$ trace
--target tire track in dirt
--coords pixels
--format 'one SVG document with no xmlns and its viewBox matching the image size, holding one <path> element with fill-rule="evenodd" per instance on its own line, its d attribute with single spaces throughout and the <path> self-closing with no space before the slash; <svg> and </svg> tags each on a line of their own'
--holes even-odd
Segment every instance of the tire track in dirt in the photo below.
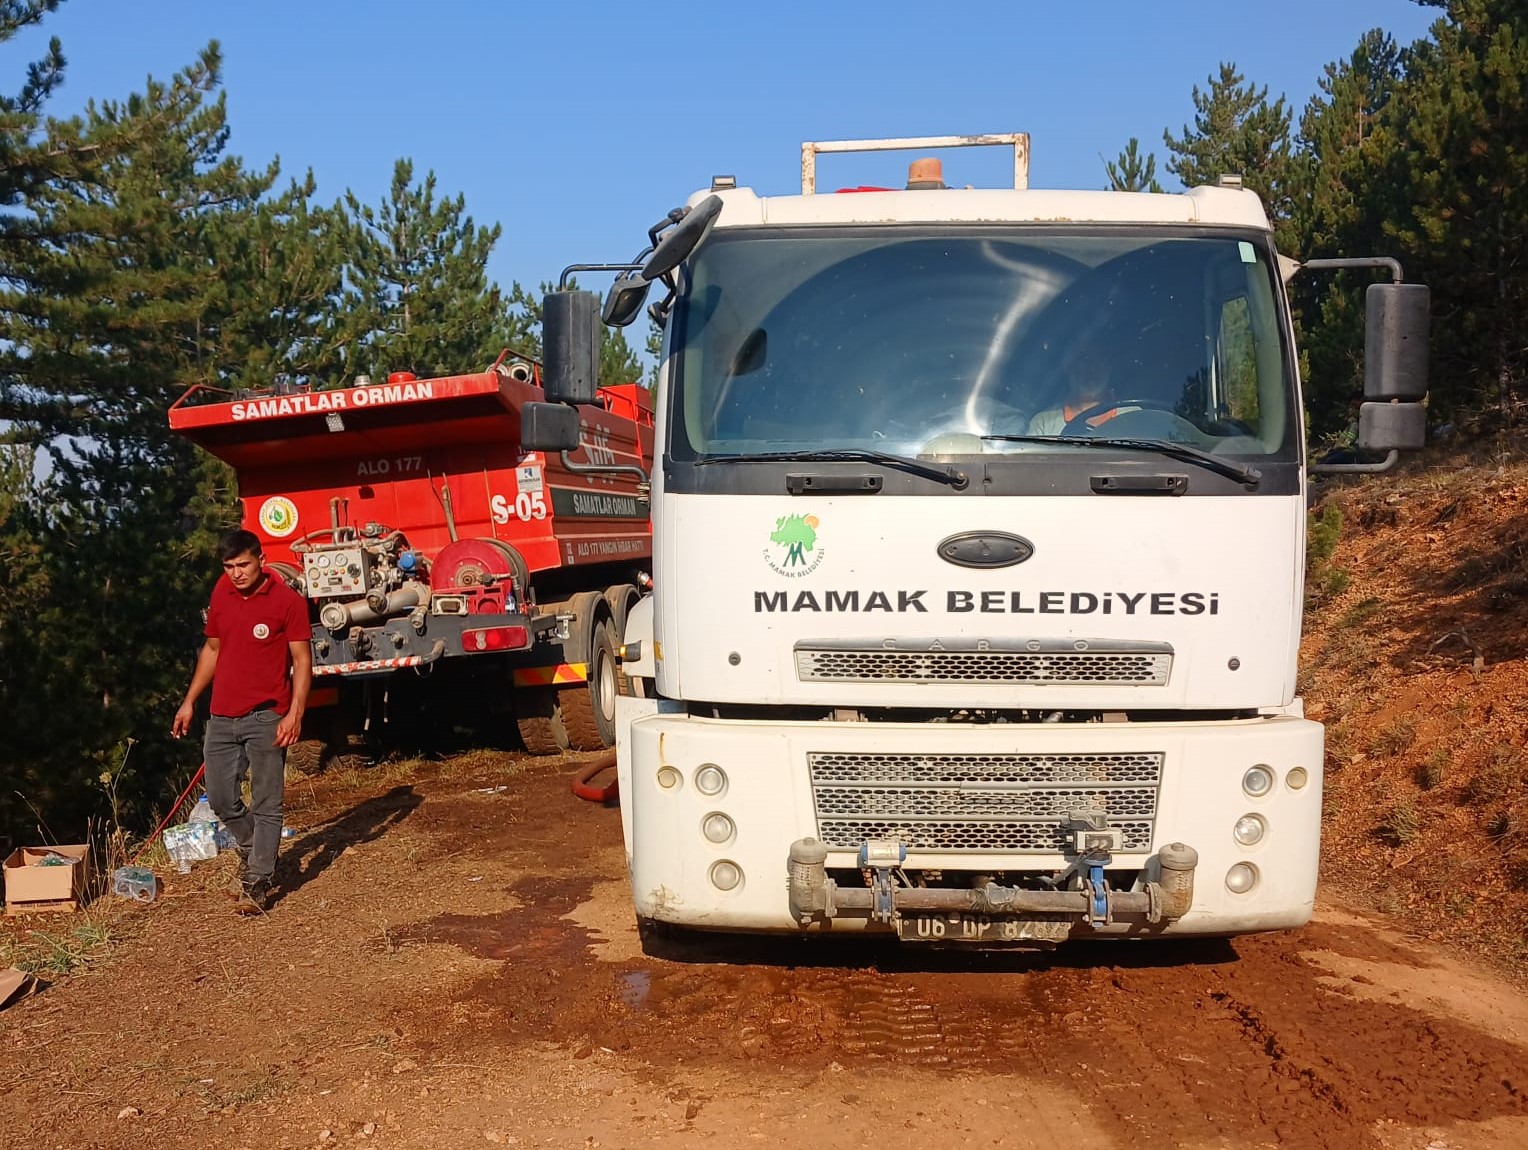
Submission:
<svg viewBox="0 0 1528 1150">
<path fill-rule="evenodd" d="M 605 1047 L 654 1067 L 785 1067 L 811 1074 L 836 1068 L 882 1074 L 900 1065 L 995 1084 L 1016 1078 L 1084 1097 L 1089 1110 L 1129 1146 L 1276 1143 L 1299 1150 L 1380 1146 L 1375 1130 L 1390 1122 L 1412 1128 L 1528 1115 L 1528 1050 L 1449 1018 L 1429 1016 L 1401 1001 L 1344 993 L 1325 967 L 1300 956 L 1307 951 L 1415 966 L 1418 958 L 1349 923 L 1226 942 L 1078 945 L 1047 954 L 991 954 L 839 940 L 710 937 L 648 938 L 643 956 L 604 963 L 595 956 L 601 940 L 576 921 L 625 922 L 614 811 L 570 819 L 533 787 L 517 801 L 516 823 L 536 825 L 536 836 L 496 836 L 520 878 L 508 888 L 519 906 L 483 919 L 445 914 L 395 933 L 404 943 L 447 943 L 499 964 L 447 992 L 475 1005 L 447 1027 L 440 1001 L 421 1000 L 415 1033 L 427 1053 L 493 1046 L 507 1052 L 546 1040 L 578 1049 Z M 587 916 L 573 913 L 596 885 L 613 904 Z M 580 859 L 581 873 L 547 872 L 548 857 Z"/>
</svg>

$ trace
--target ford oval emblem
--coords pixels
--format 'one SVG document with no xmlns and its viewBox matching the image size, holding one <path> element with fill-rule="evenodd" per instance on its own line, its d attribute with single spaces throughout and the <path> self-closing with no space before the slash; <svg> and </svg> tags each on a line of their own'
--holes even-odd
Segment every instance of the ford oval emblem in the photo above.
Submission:
<svg viewBox="0 0 1528 1150">
<path fill-rule="evenodd" d="M 1022 563 L 1032 556 L 1034 548 L 1028 540 L 1010 533 L 974 531 L 957 534 L 942 540 L 937 547 L 938 556 L 950 563 L 967 568 L 1000 568 Z"/>
</svg>

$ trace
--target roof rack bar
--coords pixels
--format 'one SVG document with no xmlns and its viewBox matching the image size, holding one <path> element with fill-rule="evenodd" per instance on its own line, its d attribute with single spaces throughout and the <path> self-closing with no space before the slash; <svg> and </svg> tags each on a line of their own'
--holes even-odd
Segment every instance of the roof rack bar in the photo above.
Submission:
<svg viewBox="0 0 1528 1150">
<path fill-rule="evenodd" d="M 1028 188 L 1029 137 L 1027 133 L 1002 133 L 981 135 L 920 137 L 857 140 L 803 142 L 801 155 L 802 195 L 811 195 L 816 193 L 816 159 L 818 154 L 984 146 L 1012 146 L 1014 154 L 1014 188 L 1019 191 Z"/>
</svg>

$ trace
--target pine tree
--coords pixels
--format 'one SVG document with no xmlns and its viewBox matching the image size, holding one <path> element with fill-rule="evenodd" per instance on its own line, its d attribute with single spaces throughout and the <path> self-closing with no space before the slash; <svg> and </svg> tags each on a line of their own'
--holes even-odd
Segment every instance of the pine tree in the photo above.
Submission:
<svg viewBox="0 0 1528 1150">
<path fill-rule="evenodd" d="M 1418 43 L 1408 57 L 1405 78 L 1396 96 L 1396 145 L 1386 176 L 1405 189 L 1407 207 L 1394 215 L 1394 236 L 1409 254 L 1412 275 L 1433 288 L 1432 403 L 1436 409 L 1495 407 L 1500 419 L 1514 419 L 1528 362 L 1528 200 L 1528 8 L 1519 0 L 1430 0 L 1447 13 L 1432 27 L 1432 40 Z"/>
<path fill-rule="evenodd" d="M 1388 175 L 1396 139 L 1391 120 L 1404 57 L 1392 37 L 1377 28 L 1364 35 L 1349 59 L 1326 65 L 1317 93 L 1304 108 L 1291 169 L 1293 254 L 1300 258 L 1396 254 L 1398 247 L 1385 224 L 1405 211 L 1406 188 Z M 1364 290 L 1375 278 L 1374 273 L 1348 272 L 1298 276 L 1291 285 L 1291 296 L 1301 328 L 1301 347 L 1307 362 L 1305 394 L 1313 433 L 1335 432 L 1352 421 L 1352 407 L 1362 392 L 1364 329 Z"/>
<path fill-rule="evenodd" d="M 644 371 L 642 364 L 625 339 L 624 329 L 602 326 L 599 379 L 602 386 L 643 381 Z M 517 333 L 515 346 L 539 359 L 541 346 L 542 297 L 554 289 L 552 284 L 543 281 L 537 293 L 532 293 L 517 282 L 512 285 L 510 303 L 515 310 L 511 320 Z M 576 280 L 569 279 L 569 290 L 577 290 Z"/>
<path fill-rule="evenodd" d="M 1166 163 L 1167 171 L 1178 178 L 1185 188 L 1212 183 L 1223 174 L 1242 175 L 1245 185 L 1259 194 L 1275 222 L 1289 218 L 1288 188 L 1291 114 L 1282 96 L 1269 104 L 1266 85 L 1261 90 L 1246 81 L 1232 63 L 1221 63 L 1218 76 L 1209 77 L 1209 90 L 1193 87 L 1192 98 L 1196 111 L 1193 126 L 1185 125 L 1180 138 L 1164 131 L 1164 142 L 1172 157 Z"/>
<path fill-rule="evenodd" d="M 662 360 L 663 330 L 658 324 L 650 321 L 647 336 L 645 342 L 645 349 L 651 361 L 651 368 L 646 384 L 651 388 L 656 388 L 658 381 L 658 375 Z"/>
<path fill-rule="evenodd" d="M 344 200 L 351 221 L 346 316 L 342 324 L 345 368 L 349 375 L 365 374 L 377 377 L 403 370 L 424 377 L 483 370 L 493 361 L 513 333 L 507 322 L 507 309 L 498 286 L 489 282 L 485 264 L 503 229 L 476 226 L 465 210 L 464 196 L 437 200 L 435 173 L 414 185 L 412 161 L 402 158 L 396 163 L 389 196 L 377 209 L 363 204 L 349 191 Z"/>
<path fill-rule="evenodd" d="M 1139 153 L 1139 140 L 1132 136 L 1116 160 L 1105 162 L 1106 173 L 1109 179 L 1108 190 L 1120 191 L 1161 193 L 1163 189 L 1155 175 L 1156 157 L 1150 153 L 1143 157 Z"/>
<path fill-rule="evenodd" d="M 0 565 L 0 647 L 6 659 L 0 706 L 8 721 L 4 773 L 19 783 L 0 803 L 0 824 L 17 825 L 16 789 L 76 830 L 95 799 L 98 768 L 130 737 L 140 742 L 124 800 L 144 806 L 163 799 L 160 780 L 195 764 L 195 747 L 171 748 L 166 728 L 198 642 L 198 615 L 215 572 L 210 546 L 216 530 L 237 520 L 227 471 L 167 430 L 167 408 L 191 384 L 223 386 L 247 381 L 249 362 L 304 345 L 299 323 L 272 335 L 288 285 L 246 283 L 237 253 L 257 250 L 262 219 L 273 237 L 281 211 L 300 219 L 301 188 L 261 209 L 277 169 L 250 172 L 227 150 L 228 128 L 215 43 L 190 68 L 121 102 L 90 103 L 81 117 L 44 121 L 41 105 L 64 71 L 57 45 L 29 74 L 26 91 L 0 109 L 0 194 L 8 203 L 0 252 L 0 411 L 9 441 L 36 451 L 45 480 L 10 486 L 14 497 L 0 543 L 13 561 Z"/>
<path fill-rule="evenodd" d="M 340 383 L 344 374 L 342 330 L 344 268 L 348 253 L 344 220 L 338 210 L 316 207 L 310 202 L 316 186 L 311 171 L 276 196 L 263 199 L 247 212 L 219 214 L 207 237 L 213 261 L 225 272 L 215 310 L 222 320 L 204 325 L 199 334 L 199 354 L 206 365 L 214 365 L 220 387 L 262 389 L 274 386 L 320 387 Z"/>
</svg>

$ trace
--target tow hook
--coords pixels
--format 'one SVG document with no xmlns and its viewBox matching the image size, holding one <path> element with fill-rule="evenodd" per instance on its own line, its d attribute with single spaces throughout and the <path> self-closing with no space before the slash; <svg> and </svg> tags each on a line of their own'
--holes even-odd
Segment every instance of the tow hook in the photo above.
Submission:
<svg viewBox="0 0 1528 1150">
<path fill-rule="evenodd" d="M 890 924 L 895 914 L 893 874 L 905 861 L 907 853 L 905 844 L 895 840 L 867 840 L 861 844 L 858 855 L 858 864 L 873 894 L 871 919 Z"/>
<path fill-rule="evenodd" d="M 1109 924 L 1112 920 L 1112 906 L 1111 893 L 1104 869 L 1113 862 L 1113 850 L 1122 845 L 1122 831 L 1109 826 L 1105 814 L 1091 813 L 1075 817 L 1072 826 L 1078 858 L 1072 867 L 1087 874 L 1083 884 L 1086 895 L 1085 923 L 1095 928 Z"/>
</svg>

